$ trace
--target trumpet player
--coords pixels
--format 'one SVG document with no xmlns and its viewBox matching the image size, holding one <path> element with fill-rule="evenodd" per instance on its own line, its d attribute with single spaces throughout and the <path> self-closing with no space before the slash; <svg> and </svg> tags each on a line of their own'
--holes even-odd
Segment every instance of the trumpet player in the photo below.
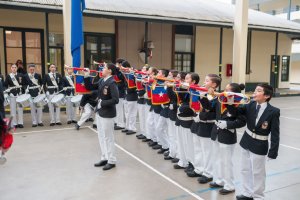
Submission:
<svg viewBox="0 0 300 200">
<path fill-rule="evenodd" d="M 24 128 L 23 123 L 23 109 L 21 106 L 17 106 L 16 100 L 17 96 L 21 95 L 23 92 L 22 84 L 23 74 L 19 73 L 17 73 L 17 67 L 14 63 L 11 67 L 11 73 L 7 75 L 7 76 L 4 83 L 5 88 L 7 88 L 7 91 L 9 95 L 10 101 L 10 115 L 13 117 L 12 122 L 12 127 L 20 128 Z M 18 113 L 18 117 L 17 119 L 17 115 Z"/>
<path fill-rule="evenodd" d="M 35 72 L 35 64 L 29 64 L 28 67 L 28 73 L 24 75 L 23 84 L 24 85 L 26 89 L 26 93 L 29 93 L 30 95 L 33 99 L 39 95 L 42 87 L 42 80 L 41 75 Z M 32 127 L 43 126 L 44 126 L 42 120 L 42 111 L 43 107 L 36 107 L 32 100 L 30 103 L 32 122 Z"/>
</svg>

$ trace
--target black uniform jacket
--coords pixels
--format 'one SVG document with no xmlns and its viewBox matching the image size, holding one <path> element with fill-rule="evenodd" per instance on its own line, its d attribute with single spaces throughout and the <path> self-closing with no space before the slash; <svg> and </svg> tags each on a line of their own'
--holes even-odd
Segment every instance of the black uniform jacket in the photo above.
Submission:
<svg viewBox="0 0 300 200">
<path fill-rule="evenodd" d="M 268 103 L 264 111 L 257 124 L 255 126 L 256 118 L 255 120 L 256 105 L 257 103 L 253 101 L 242 108 L 240 113 L 245 114 L 247 123 L 247 128 L 254 133 L 258 135 L 266 136 L 271 135 L 271 140 L 270 138 L 271 144 L 269 149 L 268 140 L 259 140 L 253 138 L 245 132 L 240 142 L 241 147 L 248 150 L 253 153 L 260 155 L 268 155 L 269 158 L 275 159 L 278 155 L 279 144 L 280 136 L 279 138 L 280 132 L 279 128 L 280 124 L 280 109 L 272 106 Z"/>
<path fill-rule="evenodd" d="M 4 84 L 5 88 L 10 89 L 8 88 L 13 87 L 17 86 L 13 83 L 13 81 L 11 77 L 9 73 L 6 77 Z M 21 93 L 24 93 L 24 89 L 22 88 L 17 88 L 15 89 L 11 89 L 9 93 L 9 94 L 11 93 L 15 96 L 16 96 Z M 22 86 L 23 78 L 23 74 L 19 73 L 16 74 L 18 75 L 15 75 L 14 79 L 16 79 L 20 86 Z"/>
<path fill-rule="evenodd" d="M 123 73 L 119 71 L 119 68 L 116 74 L 117 78 L 118 76 L 119 81 L 117 83 L 119 94 L 119 98 L 125 98 L 125 95 L 126 91 L 125 93 L 126 87 L 126 81 L 123 74 L 121 74 Z"/>
<path fill-rule="evenodd" d="M 44 84 L 43 82 L 45 89 L 45 91 L 48 91 L 50 95 L 59 91 L 62 89 L 62 78 L 60 74 L 56 73 L 55 75 L 55 79 L 58 86 L 58 88 L 47 88 L 47 86 L 54 86 L 54 84 L 53 84 L 49 75 L 50 74 L 46 74 L 44 78 Z"/>
<path fill-rule="evenodd" d="M 37 81 L 37 84 L 39 85 L 34 84 L 30 78 L 28 73 L 26 74 L 25 74 L 23 79 L 23 83 L 25 90 L 28 86 L 29 94 L 32 96 L 30 97 L 34 97 L 38 96 L 40 88 L 31 88 L 29 87 L 42 86 L 42 79 L 40 74 L 34 73 L 34 77 Z"/>
<path fill-rule="evenodd" d="M 201 103 L 203 110 L 199 113 L 200 121 L 201 119 L 198 130 L 197 135 L 201 137 L 211 138 L 211 132 L 214 125 L 214 122 L 211 121 L 214 121 L 216 118 L 216 105 L 217 99 L 207 100 L 209 99 L 204 97 L 200 99 L 200 103 Z"/>
<path fill-rule="evenodd" d="M 91 91 L 93 92 L 89 94 L 84 94 L 81 100 L 80 105 L 82 107 L 84 107 L 88 102 L 92 107 L 96 107 L 98 98 L 98 92 L 97 90 L 93 90 L 95 91 Z"/>
<path fill-rule="evenodd" d="M 4 100 L 4 87 L 2 79 L 0 82 L 0 124 L 2 120 L 5 116 Z M 1 74 L 0 77 L 2 76 Z M 1 128 L 0 130 L 1 132 Z"/>
<path fill-rule="evenodd" d="M 237 140 L 236 128 L 240 128 L 246 125 L 246 120 L 245 116 L 238 112 L 238 108 L 237 108 L 233 105 L 226 105 L 227 109 L 221 114 L 221 105 L 218 101 L 216 104 L 216 120 L 225 120 L 227 124 L 227 128 L 225 129 L 219 129 L 215 124 L 214 126 L 211 133 L 211 139 L 215 141 L 217 138 L 219 142 L 225 144 L 234 144 L 238 141 Z"/>
<path fill-rule="evenodd" d="M 99 101 L 101 98 L 101 107 L 97 111 L 100 117 L 107 118 L 112 118 L 116 117 L 116 104 L 118 104 L 119 100 L 119 93 L 117 85 L 113 77 L 111 75 L 105 82 L 103 78 L 97 83 L 93 84 L 92 84 L 89 78 L 85 78 L 84 81 L 85 85 L 88 90 L 98 90 L 98 97 Z"/>
<path fill-rule="evenodd" d="M 64 94 L 67 96 L 73 96 L 75 92 L 75 88 L 70 88 L 72 87 L 68 80 L 66 76 L 62 78 L 62 85 L 63 89 L 65 87 L 69 88 L 65 91 L 64 90 Z M 73 84 L 75 84 L 74 81 L 74 76 L 71 76 L 71 80 L 73 81 Z"/>
</svg>

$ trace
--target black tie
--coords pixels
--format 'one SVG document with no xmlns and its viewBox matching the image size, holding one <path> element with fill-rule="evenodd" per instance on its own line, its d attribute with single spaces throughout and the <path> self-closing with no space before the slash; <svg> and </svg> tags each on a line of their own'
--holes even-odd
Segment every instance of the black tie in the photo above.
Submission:
<svg viewBox="0 0 300 200">
<path fill-rule="evenodd" d="M 258 114 L 261 107 L 261 105 L 257 105 L 255 115 L 257 119 L 258 115 Z"/>
</svg>

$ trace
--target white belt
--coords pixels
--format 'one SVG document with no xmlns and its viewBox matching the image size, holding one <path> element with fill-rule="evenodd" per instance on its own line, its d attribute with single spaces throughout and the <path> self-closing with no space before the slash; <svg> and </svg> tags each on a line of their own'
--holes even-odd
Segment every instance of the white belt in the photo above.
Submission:
<svg viewBox="0 0 300 200">
<path fill-rule="evenodd" d="M 48 89 L 57 88 L 59 87 L 57 86 L 47 86 Z"/>
<path fill-rule="evenodd" d="M 28 89 L 33 89 L 40 88 L 40 86 L 31 86 L 33 87 L 28 87 Z"/>
<path fill-rule="evenodd" d="M 74 87 L 70 86 L 69 87 L 65 87 L 63 88 L 70 89 L 74 89 Z"/>
<path fill-rule="evenodd" d="M 182 121 L 189 121 L 193 120 L 193 117 L 181 117 L 177 115 L 178 119 Z"/>
<path fill-rule="evenodd" d="M 16 86 L 12 87 L 9 87 L 9 90 L 15 89 L 22 88 L 22 86 Z"/>
<path fill-rule="evenodd" d="M 201 120 L 201 118 L 199 122 L 206 123 L 215 123 L 215 120 Z"/>
<path fill-rule="evenodd" d="M 246 127 L 246 133 L 252 137 L 252 138 L 264 141 L 267 140 L 268 140 L 268 136 L 256 135 L 258 134 L 254 133 L 251 131 Z"/>
</svg>

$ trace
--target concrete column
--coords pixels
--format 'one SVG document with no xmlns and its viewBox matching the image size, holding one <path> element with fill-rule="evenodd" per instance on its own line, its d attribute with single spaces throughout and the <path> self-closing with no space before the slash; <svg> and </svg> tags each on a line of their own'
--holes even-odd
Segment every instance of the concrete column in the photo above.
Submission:
<svg viewBox="0 0 300 200">
<path fill-rule="evenodd" d="M 69 0 L 64 0 L 63 3 L 63 18 L 64 36 L 64 60 L 65 64 L 70 65 L 71 67 L 72 63 L 71 46 L 71 1 Z M 63 65 L 62 67 L 64 67 Z"/>
<path fill-rule="evenodd" d="M 234 32 L 233 53 L 233 65 L 232 78 L 232 82 L 241 83 L 245 83 L 246 79 L 246 60 L 247 44 L 248 22 L 248 0 L 236 0 L 235 9 L 234 28 L 233 26 Z"/>
</svg>

